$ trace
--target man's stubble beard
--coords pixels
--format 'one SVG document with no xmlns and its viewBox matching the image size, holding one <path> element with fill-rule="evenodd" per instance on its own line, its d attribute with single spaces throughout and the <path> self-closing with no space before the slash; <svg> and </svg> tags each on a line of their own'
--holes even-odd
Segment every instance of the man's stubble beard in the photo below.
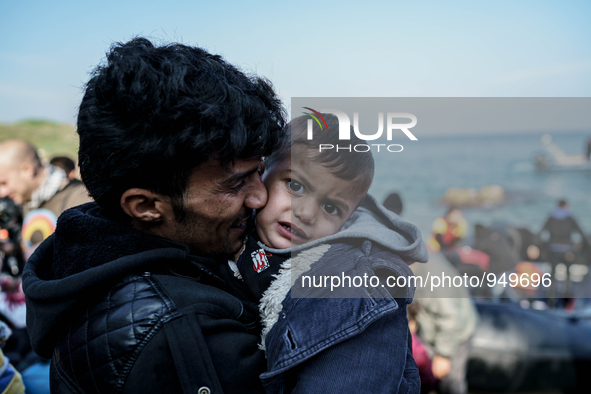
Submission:
<svg viewBox="0 0 591 394">
<path fill-rule="evenodd" d="M 214 257 L 220 257 L 233 259 L 242 248 L 247 235 L 250 229 L 251 223 L 247 224 L 247 230 L 239 237 L 240 243 L 236 246 L 232 246 L 230 236 L 233 227 L 250 217 L 251 215 L 246 213 L 234 220 L 228 228 L 220 250 L 215 250 L 205 251 L 202 243 L 191 241 L 199 239 L 199 235 L 210 230 L 200 222 L 199 217 L 196 213 L 187 211 L 183 206 L 184 212 L 184 216 L 181 222 L 174 220 L 177 224 L 177 231 L 178 239 L 182 239 L 186 240 L 184 243 L 190 248 L 191 254 L 200 255 L 204 255 Z"/>
<path fill-rule="evenodd" d="M 250 220 L 251 215 L 246 211 L 245 213 L 235 220 L 229 228 L 226 236 L 224 241 L 223 250 L 220 254 L 229 259 L 233 260 L 237 254 L 243 247 L 247 236 L 250 231 L 253 224 L 253 220 Z M 234 247 L 230 244 L 230 234 L 233 227 L 247 220 L 246 229 L 243 233 L 239 238 L 240 242 L 238 246 Z"/>
</svg>

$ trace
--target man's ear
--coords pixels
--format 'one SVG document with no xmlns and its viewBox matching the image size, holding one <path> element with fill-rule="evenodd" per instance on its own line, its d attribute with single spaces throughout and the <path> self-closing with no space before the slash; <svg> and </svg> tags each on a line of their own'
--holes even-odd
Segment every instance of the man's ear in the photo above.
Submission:
<svg viewBox="0 0 591 394">
<path fill-rule="evenodd" d="M 162 195 L 145 189 L 137 188 L 131 188 L 124 192 L 120 200 L 122 210 L 134 220 L 146 223 L 151 223 L 160 222 L 166 219 L 168 215 L 172 212 L 169 199 Z"/>
<path fill-rule="evenodd" d="M 28 162 L 24 162 L 20 165 L 20 169 L 21 175 L 23 175 L 28 179 L 34 179 L 37 174 L 37 168 L 32 164 Z"/>
</svg>

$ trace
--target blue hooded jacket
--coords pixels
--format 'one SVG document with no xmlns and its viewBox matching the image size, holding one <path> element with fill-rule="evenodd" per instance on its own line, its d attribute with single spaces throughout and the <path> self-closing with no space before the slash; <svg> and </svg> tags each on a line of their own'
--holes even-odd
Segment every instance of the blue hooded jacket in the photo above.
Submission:
<svg viewBox="0 0 591 394">
<path fill-rule="evenodd" d="M 412 301 L 415 288 L 401 285 L 413 274 L 407 264 L 417 261 L 426 262 L 428 257 L 419 229 L 387 210 L 369 195 L 339 233 L 290 249 L 281 250 L 265 247 L 269 252 L 291 254 L 292 258 L 284 263 L 275 280 L 263 296 L 260 307 L 263 330 L 262 346 L 266 349 L 267 371 L 260 376 L 268 392 L 321 393 L 325 394 L 354 392 L 383 393 L 418 393 L 420 389 L 418 370 L 412 356 L 405 306 Z"/>
</svg>

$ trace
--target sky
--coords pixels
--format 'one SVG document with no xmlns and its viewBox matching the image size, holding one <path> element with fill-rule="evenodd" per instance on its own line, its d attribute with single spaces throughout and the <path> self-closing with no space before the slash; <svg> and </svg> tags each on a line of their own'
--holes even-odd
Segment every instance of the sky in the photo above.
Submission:
<svg viewBox="0 0 591 394">
<path fill-rule="evenodd" d="M 591 97 L 591 1 L 362 1 L 300 1 L 296 2 L 236 1 L 203 2 L 197 1 L 113 1 L 87 2 L 63 0 L 41 1 L 0 1 L 0 122 L 15 122 L 31 118 L 74 123 L 84 84 L 93 68 L 102 60 L 113 42 L 124 42 L 139 34 L 161 42 L 175 41 L 198 46 L 221 55 L 244 70 L 266 76 L 272 81 L 288 108 L 293 97 Z"/>
</svg>

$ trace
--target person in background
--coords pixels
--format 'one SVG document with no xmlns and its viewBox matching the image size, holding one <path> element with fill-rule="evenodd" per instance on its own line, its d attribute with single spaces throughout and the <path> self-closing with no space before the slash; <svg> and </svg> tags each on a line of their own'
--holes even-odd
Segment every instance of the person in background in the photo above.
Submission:
<svg viewBox="0 0 591 394">
<path fill-rule="evenodd" d="M 432 291 L 427 287 L 417 286 L 414 301 L 409 307 L 409 327 L 412 334 L 417 336 L 426 347 L 431 360 L 430 371 L 424 367 L 425 357 L 420 346 L 416 346 L 417 353 L 415 355 L 415 344 L 413 336 L 413 351 L 421 377 L 422 388 L 432 388 L 431 375 L 439 380 L 436 386 L 438 392 L 442 393 L 463 394 L 467 393 L 466 369 L 468 360 L 471 339 L 476 329 L 479 319 L 475 304 L 465 287 L 438 287 Z M 433 252 L 433 240 L 440 239 L 443 243 L 443 233 L 452 232 L 447 237 L 448 245 L 456 243 L 465 236 L 467 225 L 460 210 L 451 207 L 445 217 L 436 219 L 433 230 L 441 237 L 432 236 L 428 264 L 415 263 L 410 266 L 414 274 L 425 281 L 428 275 L 440 275 L 444 273 L 449 276 L 460 275 L 443 253 Z M 397 209 L 401 212 L 403 208 L 400 197 L 396 198 L 389 196 L 384 202 L 384 206 Z"/>
<path fill-rule="evenodd" d="M 383 203 L 383 206 L 387 209 L 395 213 L 400 216 L 402 212 L 403 208 L 403 203 L 401 197 L 398 193 L 394 192 L 387 196 Z"/>
<path fill-rule="evenodd" d="M 68 208 L 92 201 L 84 185 L 80 183 L 72 184 L 63 170 L 50 164 L 44 166 L 41 161 L 34 146 L 24 140 L 7 140 L 0 144 L 0 197 L 9 197 L 16 203 L 23 206 L 24 217 L 34 209 L 48 209 L 57 217 Z"/>
<path fill-rule="evenodd" d="M 570 206 L 565 199 L 559 200 L 555 209 L 551 212 L 540 233 L 540 237 L 547 242 L 550 253 L 557 253 L 563 255 L 574 252 L 574 247 L 575 243 L 587 243 L 585 235 L 578 223 L 572 215 Z M 569 260 L 567 255 L 564 260 Z"/>
<path fill-rule="evenodd" d="M 433 292 L 429 287 L 417 286 L 414 302 L 421 306 L 416 316 L 418 337 L 428 346 L 432 357 L 432 373 L 438 380 L 438 392 L 443 393 L 463 394 L 467 393 L 466 369 L 470 346 L 470 340 L 476 329 L 478 322 L 478 314 L 473 301 L 465 287 L 443 287 L 435 288 Z M 440 275 L 444 273 L 449 276 L 459 276 L 458 272 L 441 253 L 429 253 L 429 264 L 412 264 L 411 268 L 415 274 L 426 280 L 427 275 Z"/>
<path fill-rule="evenodd" d="M 75 162 L 70 158 L 65 156 L 56 156 L 50 160 L 50 164 L 57 167 L 61 168 L 67 174 L 67 178 L 71 181 L 73 181 L 77 178 Z"/>
<path fill-rule="evenodd" d="M 21 374 L 18 372 L 10 362 L 9 358 L 5 356 L 0 349 L 0 393 L 5 394 L 22 394 L 25 392 L 25 388 Z M 0 348 L 2 348 L 11 334 L 11 331 L 4 322 L 0 322 Z"/>
<path fill-rule="evenodd" d="M 554 297 L 570 298 L 570 290 L 569 267 L 573 264 L 582 247 L 588 247 L 588 242 L 584 233 L 577 222 L 572 215 L 570 206 L 565 199 L 561 199 L 550 214 L 539 234 L 540 239 L 544 240 L 548 255 L 548 260 L 552 265 L 553 271 L 556 271 L 559 264 L 564 264 L 567 268 L 567 274 L 562 288 L 557 280 L 553 280 L 552 286 L 550 290 L 551 305 L 555 302 Z"/>
<path fill-rule="evenodd" d="M 466 268 L 470 269 L 474 268 L 464 264 L 463 265 L 459 247 L 462 240 L 467 235 L 468 225 L 460 209 L 452 206 L 448 210 L 445 215 L 436 219 L 433 223 L 431 236 L 426 240 L 426 245 L 430 253 L 440 253 L 448 259 L 460 273 L 464 273 Z"/>
<path fill-rule="evenodd" d="M 432 226 L 432 234 L 427 243 L 427 247 L 433 252 L 445 252 L 450 251 L 456 248 L 461 240 L 465 237 L 467 233 L 468 225 L 460 208 L 454 207 L 450 207 L 445 215 L 436 219 Z"/>
</svg>

